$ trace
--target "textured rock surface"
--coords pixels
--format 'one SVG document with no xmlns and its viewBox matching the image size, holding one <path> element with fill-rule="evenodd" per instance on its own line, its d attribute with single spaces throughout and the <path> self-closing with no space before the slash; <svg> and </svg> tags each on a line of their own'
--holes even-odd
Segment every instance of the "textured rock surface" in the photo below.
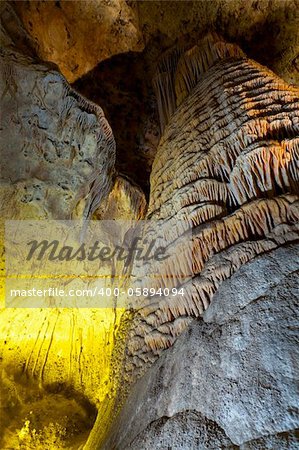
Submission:
<svg viewBox="0 0 299 450">
<path fill-rule="evenodd" d="M 49 64 L 39 62 L 31 55 L 18 52 L 26 34 L 9 7 L 2 10 L 4 22 L 2 28 L 4 45 L 1 51 L 1 157 L 1 220 L 0 224 L 1 262 L 1 285 L 4 278 L 3 227 L 5 219 L 65 219 L 89 217 L 108 196 L 113 180 L 115 153 L 115 144 L 111 129 L 100 107 L 88 101 L 72 89 L 61 74 Z M 95 418 L 95 409 L 87 406 L 100 404 L 111 389 L 111 362 L 115 336 L 122 310 L 111 308 L 88 309 L 78 308 L 3 308 L 4 294 L 1 298 L 0 352 L 1 366 L 1 398 L 4 404 L 1 414 L 0 448 L 19 448 L 26 443 L 26 448 L 65 448 L 66 443 L 73 448 L 78 448 L 85 440 Z M 141 201 L 136 193 L 128 196 L 139 213 Z M 121 183 L 121 192 L 127 193 L 130 189 L 129 182 L 126 191 Z M 58 285 L 57 280 L 53 280 L 53 285 Z M 53 408 L 58 413 L 52 416 Z"/>
<path fill-rule="evenodd" d="M 158 77 L 160 115 L 163 126 L 169 121 L 160 142 L 151 175 L 151 189 L 148 218 L 161 220 L 170 231 L 167 243 L 176 249 L 166 266 L 166 274 L 172 277 L 176 268 L 193 275 L 192 279 L 184 283 L 185 297 L 154 297 L 141 303 L 136 315 L 128 345 L 128 371 L 134 374 L 142 372 L 147 364 L 152 363 L 162 350 L 172 345 L 176 338 L 190 323 L 190 317 L 200 317 L 208 307 L 213 296 L 224 280 L 232 276 L 243 264 L 260 254 L 298 238 L 298 143 L 299 93 L 298 89 L 288 85 L 268 70 L 243 56 L 241 51 L 223 42 L 216 36 L 211 36 L 187 52 L 177 48 L 166 54 Z M 160 278 L 151 280 L 150 275 L 142 281 L 145 286 L 170 287 L 170 281 Z M 179 238 L 192 229 L 192 237 L 187 244 Z"/>
<path fill-rule="evenodd" d="M 223 431 L 215 422 L 209 420 L 198 413 L 193 411 L 187 411 L 189 412 L 179 413 L 172 418 L 165 418 L 156 421 L 147 428 L 146 432 L 137 437 L 127 448 L 137 450 L 151 448 L 179 450 L 247 450 L 297 450 L 298 444 L 298 433 L 292 432 L 279 433 L 275 435 L 269 435 L 263 438 L 253 440 L 239 446 L 232 444 Z"/>
<path fill-rule="evenodd" d="M 166 351 L 133 389 L 105 448 L 125 449 L 148 449 L 153 448 L 183 450 L 224 448 L 229 449 L 296 449 L 296 443 L 293 430 L 299 425 L 298 410 L 298 394 L 295 381 L 298 377 L 298 341 L 296 311 L 298 304 L 298 272 L 299 268 L 298 245 L 292 245 L 275 250 L 246 264 L 219 288 L 210 307 L 203 317 L 204 321 L 194 322 L 170 350 Z"/>
<path fill-rule="evenodd" d="M 237 0 L 219 1 L 191 1 L 143 1 L 137 2 L 140 29 L 146 44 L 143 52 L 133 52 L 117 55 L 101 63 L 76 82 L 75 88 L 88 98 L 102 106 L 112 127 L 117 145 L 117 169 L 134 179 L 148 194 L 149 190 L 149 177 L 159 138 L 159 129 L 156 118 L 156 108 L 152 93 L 152 82 L 158 59 L 165 50 L 179 42 L 190 47 L 198 42 L 198 38 L 210 30 L 216 30 L 222 33 L 228 40 L 239 44 L 251 58 L 264 64 L 288 82 L 299 82 L 297 57 L 299 45 L 298 37 L 299 23 L 297 5 L 295 1 L 267 1 L 242 1 Z"/>
<path fill-rule="evenodd" d="M 82 199 L 87 200 L 84 209 L 86 215 L 90 215 L 90 210 L 94 210 L 110 190 L 115 158 L 115 144 L 111 129 L 100 107 L 88 101 L 71 89 L 62 75 L 52 68 L 18 52 L 14 47 L 3 47 L 1 55 L 1 99 L 3 114 L 1 122 L 1 145 L 2 161 L 1 180 L 4 198 L 3 205 L 5 207 L 4 218 L 48 218 L 71 219 L 78 202 Z"/>
<path fill-rule="evenodd" d="M 212 30 L 217 30 L 229 40 L 239 43 L 249 56 L 268 66 L 288 82 L 299 84 L 298 60 L 299 28 L 298 4 L 297 0 L 258 0 L 232 0 L 224 1 L 220 0 L 204 1 L 161 1 L 152 2 L 138 2 L 139 22 L 146 43 L 156 35 L 161 34 L 167 39 L 174 41 L 179 37 L 188 36 L 189 42 Z"/>
<path fill-rule="evenodd" d="M 70 83 L 72 82 L 93 68 L 101 61 L 119 53 L 142 50 L 143 46 L 142 37 L 139 30 L 136 10 L 124 0 L 98 0 L 54 1 L 50 0 L 45 2 L 41 1 L 12 2 L 26 29 L 33 39 L 35 51 L 42 60 L 54 62 L 59 66 L 60 70 Z"/>
</svg>

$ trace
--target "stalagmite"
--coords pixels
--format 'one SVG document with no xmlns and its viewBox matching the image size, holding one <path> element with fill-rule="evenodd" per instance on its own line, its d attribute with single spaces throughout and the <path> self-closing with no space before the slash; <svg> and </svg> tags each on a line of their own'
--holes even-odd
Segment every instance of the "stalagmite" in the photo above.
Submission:
<svg viewBox="0 0 299 450">
<path fill-rule="evenodd" d="M 132 324 L 128 345 L 128 359 L 141 362 L 138 366 L 128 365 L 128 378 L 139 376 L 152 361 L 151 352 L 156 356 L 164 349 L 173 344 L 174 338 L 187 326 L 189 318 L 200 317 L 209 306 L 221 284 L 247 262 L 269 250 L 298 239 L 298 144 L 299 90 L 285 83 L 267 69 L 248 59 L 236 45 L 226 44 L 214 33 L 190 49 L 171 50 L 165 57 L 163 76 L 167 83 L 160 83 L 158 93 L 161 127 L 164 131 L 153 166 L 149 207 L 147 217 L 151 220 L 160 220 L 161 228 L 167 230 L 161 233 L 168 247 L 175 249 L 164 265 L 160 278 L 151 279 L 151 274 L 158 270 L 153 263 L 144 276 L 144 283 L 159 288 L 175 286 L 176 278 L 169 280 L 166 276 L 176 273 L 178 268 L 192 264 L 192 277 L 183 284 L 185 296 L 153 298 L 138 309 Z M 189 230 L 191 237 L 180 245 L 181 236 Z M 175 325 L 180 318 L 182 326 Z M 158 77 L 162 73 L 159 66 Z"/>
</svg>

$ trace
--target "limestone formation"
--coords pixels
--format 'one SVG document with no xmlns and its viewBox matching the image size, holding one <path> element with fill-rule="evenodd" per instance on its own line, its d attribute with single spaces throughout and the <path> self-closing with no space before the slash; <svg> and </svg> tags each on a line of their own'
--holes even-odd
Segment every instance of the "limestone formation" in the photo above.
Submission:
<svg viewBox="0 0 299 450">
<path fill-rule="evenodd" d="M 3 203 L 4 209 L 2 213 L 5 218 L 48 218 L 71 219 L 78 202 L 85 199 L 84 216 L 88 218 L 111 189 L 115 157 L 115 144 L 111 129 L 100 107 L 88 101 L 72 89 L 61 74 L 57 70 L 20 53 L 15 45 L 2 48 L 1 59 L 1 98 L 3 114 L 1 135 L 2 161 L 1 181 L 3 188 L 4 199 Z M 16 20 L 12 11 L 6 10 L 6 14 L 11 14 L 12 20 Z"/>
<path fill-rule="evenodd" d="M 161 1 L 136 1 L 136 6 L 139 18 L 139 27 L 146 45 L 141 52 L 132 51 L 113 56 L 100 64 L 76 81 L 74 87 L 86 97 L 101 105 L 113 130 L 117 146 L 116 167 L 140 185 L 148 197 L 149 189 L 149 178 L 159 139 L 159 128 L 156 118 L 156 103 L 152 94 L 152 78 L 155 77 L 155 85 L 159 84 L 158 74 L 154 77 L 158 60 L 163 73 L 160 77 L 167 76 L 167 71 L 163 71 L 163 64 L 159 57 L 170 48 L 186 47 L 190 52 L 194 52 L 199 38 L 211 30 L 216 30 L 233 43 L 231 50 L 239 44 L 249 57 L 269 67 L 278 75 L 289 82 L 298 84 L 298 11 L 297 0 L 257 0 L 231 0 Z M 123 42 L 119 42 L 121 51 Z"/>
<path fill-rule="evenodd" d="M 295 450 L 298 446 L 296 429 L 299 423 L 297 412 L 298 396 L 296 381 L 298 377 L 298 343 L 296 310 L 298 306 L 298 244 L 292 244 L 269 252 L 258 257 L 246 264 L 219 288 L 209 308 L 203 315 L 203 320 L 193 320 L 188 329 L 180 337 L 173 347 L 166 351 L 132 389 L 124 408 L 112 430 L 104 448 L 129 449 L 133 450 L 171 447 L 176 450 L 213 450 L 221 448 L 227 450 Z"/>
<path fill-rule="evenodd" d="M 165 128 L 152 169 L 150 203 L 147 217 L 151 220 L 160 220 L 162 225 L 172 230 L 167 243 L 169 247 L 175 246 L 176 250 L 167 262 L 166 273 L 173 274 L 175 267 L 186 266 L 193 278 L 184 284 L 185 297 L 154 297 L 137 311 L 128 345 L 129 360 L 127 370 L 134 375 L 143 371 L 146 365 L 152 363 L 162 350 L 172 345 L 178 335 L 190 324 L 190 317 L 200 317 L 207 308 L 221 284 L 244 264 L 259 255 L 298 238 L 298 171 L 297 167 L 299 144 L 299 91 L 278 78 L 269 70 L 246 58 L 241 51 L 223 42 L 216 36 L 210 36 L 196 47 L 181 53 L 182 57 L 166 55 L 167 61 L 171 61 L 168 74 L 172 79 L 162 78 L 159 92 L 164 94 L 159 98 L 162 114 L 162 126 L 168 122 Z M 170 286 L 170 281 L 162 277 L 150 281 L 150 275 L 144 282 L 157 287 Z M 192 229 L 192 238 L 188 244 L 180 244 L 180 236 Z M 175 98 L 179 105 L 174 111 Z"/>
<path fill-rule="evenodd" d="M 115 409 L 120 409 L 125 396 L 133 390 L 106 440 L 98 418 L 87 443 L 87 448 L 150 448 L 171 445 L 176 449 L 204 448 L 208 441 L 212 449 L 219 445 L 229 448 L 255 449 L 265 445 L 286 445 L 294 440 L 293 430 L 298 422 L 291 412 L 293 407 L 293 378 L 277 387 L 277 399 L 274 406 L 269 398 L 263 401 L 259 379 L 252 381 L 255 363 L 263 374 L 263 359 L 262 336 L 257 338 L 259 345 L 251 367 L 246 364 L 255 346 L 250 337 L 240 344 L 236 386 L 232 385 L 230 363 L 224 361 L 224 367 L 219 366 L 217 357 L 224 358 L 223 342 L 219 336 L 219 349 L 211 351 L 208 342 L 215 343 L 216 336 L 230 332 L 231 325 L 224 322 L 222 329 L 192 322 L 207 315 L 212 301 L 213 311 L 223 311 L 221 292 L 229 291 L 232 305 L 238 288 L 229 290 L 227 282 L 237 279 L 242 287 L 246 273 L 259 273 L 256 268 L 250 272 L 250 262 L 261 261 L 261 271 L 266 270 L 267 253 L 276 255 L 280 248 L 298 240 L 298 129 L 299 106 L 298 89 L 284 82 L 267 69 L 246 57 L 240 49 L 225 42 L 214 34 L 190 49 L 182 47 L 172 49 L 161 59 L 155 81 L 161 124 L 164 130 L 152 168 L 150 201 L 147 218 L 154 223 L 159 220 L 158 238 L 172 250 L 170 259 L 165 262 L 160 278 L 150 275 L 159 273 L 157 268 L 149 266 L 137 275 L 137 285 L 159 288 L 177 286 L 174 274 L 178 268 L 193 275 L 183 286 L 185 293 L 184 297 L 156 296 L 137 303 L 125 349 L 124 373 Z M 278 312 L 288 322 L 288 297 L 293 295 L 296 286 L 295 267 L 286 274 L 282 271 L 281 287 L 285 293 L 268 290 L 261 293 L 267 300 L 268 309 L 263 316 L 263 305 L 257 313 L 267 330 L 267 343 L 276 338 L 273 348 L 282 348 L 292 335 L 276 336 L 275 316 L 268 317 L 271 306 L 281 296 L 287 300 L 285 305 L 277 306 Z M 241 309 L 247 307 L 242 318 L 245 327 L 255 319 L 255 303 L 258 299 L 259 282 L 251 296 L 248 288 L 240 293 Z M 279 277 L 280 263 L 285 264 L 289 254 L 291 262 L 298 249 L 285 247 L 284 258 L 275 266 L 272 281 Z M 190 334 L 195 327 L 204 327 L 203 334 L 197 335 L 185 360 L 182 356 L 190 341 Z M 198 374 L 202 374 L 207 387 L 218 375 L 224 382 L 215 381 L 215 396 L 212 400 L 208 387 L 201 391 L 202 382 Z M 185 433 L 190 415 L 195 415 L 194 428 Z M 157 227 L 148 222 L 146 233 L 155 233 Z M 257 401 L 250 402 L 251 389 L 256 389 Z M 291 344 L 285 351 L 287 359 L 295 349 Z M 194 377 L 188 375 L 191 360 L 194 367 Z M 149 370 L 132 390 L 132 383 Z M 189 241 L 181 238 L 188 232 L 192 234 Z M 282 405 L 279 400 L 287 389 L 287 394 Z M 206 350 L 208 355 L 201 365 L 201 357 Z M 186 361 L 184 367 L 176 367 L 179 361 Z M 267 384 L 274 375 L 266 373 Z M 175 357 L 176 348 L 181 348 L 182 353 Z M 175 420 L 179 428 L 174 430 L 171 425 Z M 272 360 L 272 367 L 278 367 L 278 361 Z M 236 304 L 233 322 L 239 311 Z M 238 410 L 233 406 L 238 395 Z M 162 362 L 169 357 L 174 363 Z M 227 396 L 227 401 L 222 400 L 223 391 Z M 210 352 L 215 355 L 215 360 L 210 360 Z M 164 368 L 169 375 L 159 373 Z M 237 326 L 235 334 L 242 333 Z M 162 351 L 174 345 L 173 350 Z M 199 357 L 193 361 L 197 350 Z M 249 295 L 250 301 L 241 296 Z"/>
</svg>

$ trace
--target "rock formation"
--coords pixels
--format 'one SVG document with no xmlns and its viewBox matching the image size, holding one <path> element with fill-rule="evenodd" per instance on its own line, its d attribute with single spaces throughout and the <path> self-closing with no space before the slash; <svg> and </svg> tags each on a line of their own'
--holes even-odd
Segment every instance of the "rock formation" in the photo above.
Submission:
<svg viewBox="0 0 299 450">
<path fill-rule="evenodd" d="M 149 449 L 153 448 L 183 450 L 191 449 L 212 450 L 220 448 L 228 450 L 295 450 L 297 446 L 296 428 L 298 428 L 296 381 L 298 377 L 298 350 L 296 310 L 298 306 L 298 245 L 291 245 L 268 252 L 246 264 L 219 288 L 209 308 L 203 315 L 203 320 L 194 320 L 171 349 L 167 350 L 133 388 L 128 400 L 113 429 L 105 449 Z"/>
<path fill-rule="evenodd" d="M 188 324 L 190 317 L 200 317 L 207 308 L 219 286 L 244 264 L 259 255 L 298 238 L 298 173 L 297 166 L 299 145 L 299 91 L 280 80 L 270 71 L 245 57 L 239 49 L 224 42 L 212 35 L 178 57 L 178 49 L 166 55 L 165 71 L 170 68 L 169 72 L 158 72 L 159 81 L 158 102 L 160 106 L 162 128 L 168 123 L 162 136 L 152 170 L 150 202 L 147 217 L 151 220 L 159 220 L 173 230 L 167 245 L 176 245 L 182 235 L 192 229 L 192 239 L 188 245 L 179 246 L 168 265 L 170 275 L 173 267 L 187 265 L 193 278 L 185 284 L 185 297 L 154 298 L 138 311 L 132 331 L 132 339 L 130 343 L 133 371 L 142 369 L 147 360 L 152 362 L 162 349 L 169 347 Z"/>
<path fill-rule="evenodd" d="M 142 50 L 144 46 L 142 36 L 139 29 L 136 8 L 130 6 L 128 2 L 120 0 L 93 0 L 89 1 L 81 0 L 73 2 L 61 0 L 62 1 L 52 1 L 12 2 L 27 31 L 32 38 L 35 51 L 41 60 L 53 62 L 59 66 L 60 70 L 70 83 L 72 82 L 92 69 L 101 61 L 121 52 L 136 51 Z"/>
<path fill-rule="evenodd" d="M 7 197 L 3 198 L 7 209 L 4 217 L 17 218 L 24 217 L 27 209 L 27 218 L 49 218 L 70 219 L 79 201 L 85 198 L 84 215 L 88 218 L 111 189 L 115 157 L 115 145 L 112 132 L 101 108 L 82 97 L 70 87 L 65 79 L 58 71 L 23 54 L 12 46 L 3 48 L 1 56 L 1 84 L 3 116 L 1 140 L 3 149 L 1 177 L 5 192 L 7 186 Z"/>
<path fill-rule="evenodd" d="M 136 379 L 162 354 L 158 363 L 136 384 L 104 448 L 166 448 L 170 445 L 177 449 L 196 448 L 240 448 L 245 449 L 276 446 L 295 448 L 293 429 L 299 426 L 295 411 L 294 375 L 295 371 L 293 356 L 295 351 L 292 328 L 292 311 L 295 306 L 298 264 L 296 258 L 298 247 L 288 247 L 289 243 L 298 241 L 298 135 L 299 91 L 283 82 L 267 69 L 248 59 L 238 48 L 227 44 L 213 34 L 191 49 L 175 49 L 167 53 L 159 66 L 156 81 L 159 108 L 163 133 L 152 169 L 150 203 L 147 217 L 151 220 L 159 219 L 162 225 L 172 230 L 168 243 L 169 247 L 178 245 L 168 268 L 189 266 L 193 278 L 184 285 L 184 297 L 155 297 L 141 305 L 134 318 L 127 345 L 126 380 Z M 192 241 L 188 244 L 179 245 L 180 237 L 192 228 Z M 264 341 L 282 352 L 270 351 L 269 360 L 264 355 Z M 163 354 L 162 350 L 172 346 L 185 328 L 189 329 L 169 353 Z M 169 286 L 169 279 L 163 279 L 152 280 L 152 286 Z M 271 273 L 271 285 L 260 277 L 262 273 Z M 209 324 L 193 323 L 191 319 L 200 317 Z M 284 376 L 290 372 L 290 381 L 286 382 Z M 280 318 L 279 331 L 276 324 L 276 317 Z M 252 285 L 256 273 L 259 281 Z M 256 401 L 250 400 L 253 391 Z M 266 389 L 275 390 L 267 395 Z"/>
<path fill-rule="evenodd" d="M 89 220 L 147 220 L 144 231 L 169 248 L 170 258 L 165 262 L 133 267 L 130 282 L 134 286 L 183 288 L 184 296 L 157 296 L 138 299 L 130 311 L 116 306 L 105 308 L 3 308 L 1 312 L 1 394 L 5 401 L 1 448 L 146 449 L 161 448 L 214 450 L 221 447 L 229 450 L 296 449 L 295 430 L 298 424 L 295 384 L 297 370 L 295 316 L 298 263 L 298 217 L 299 89 L 290 83 L 296 81 L 295 1 L 286 5 L 276 1 L 266 4 L 267 15 L 260 2 L 166 2 L 136 3 L 116 0 L 112 2 L 11 2 L 2 4 L 1 99 L 4 113 L 1 123 L 1 173 L 2 221 L 10 219 L 79 219 L 87 228 Z M 116 102 L 108 110 L 119 140 L 116 154 L 113 132 L 100 106 L 86 99 L 75 89 L 91 94 L 86 84 L 106 67 L 112 75 L 115 60 L 102 63 L 73 86 L 69 85 L 105 59 L 122 52 L 143 50 L 139 57 L 122 55 L 127 65 L 121 72 L 121 78 L 134 59 L 137 80 L 146 79 L 135 88 L 138 93 L 131 106 L 141 112 L 130 117 L 130 108 L 112 118 L 124 89 L 129 104 L 127 89 L 112 76 L 103 102 Z M 266 24 L 283 23 L 289 13 L 289 26 L 277 32 L 271 65 L 284 79 L 246 55 L 236 42 L 244 43 L 244 49 L 259 53 L 259 61 L 266 62 L 267 39 L 261 52 L 255 39 Z M 141 91 L 146 102 L 153 98 L 148 79 L 152 78 L 157 104 L 143 109 L 136 99 Z M 213 32 L 198 39 L 208 28 L 226 29 L 226 36 L 233 36 L 232 43 Z M 135 180 L 145 186 L 151 170 L 149 202 Z M 240 34 L 231 23 L 231 14 L 243 23 Z M 128 123 L 134 118 L 129 138 L 120 126 Z M 143 137 L 143 145 L 131 146 L 134 137 Z M 101 104 L 100 89 L 92 95 Z M 153 146 L 147 157 L 145 141 Z M 134 166 L 143 174 L 130 174 Z M 290 46 L 285 38 L 292 35 Z M 4 274 L 4 252 L 1 269 Z"/>
</svg>

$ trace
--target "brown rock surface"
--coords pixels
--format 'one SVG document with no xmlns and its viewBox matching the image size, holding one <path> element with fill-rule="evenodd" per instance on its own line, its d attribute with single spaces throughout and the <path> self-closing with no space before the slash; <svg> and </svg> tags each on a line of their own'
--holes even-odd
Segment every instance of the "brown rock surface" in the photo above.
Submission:
<svg viewBox="0 0 299 450">
<path fill-rule="evenodd" d="M 68 81 L 72 82 L 93 68 L 101 61 L 119 53 L 131 51 L 140 51 L 143 47 L 142 37 L 139 31 L 136 9 L 123 0 L 99 0 L 51 1 L 21 1 L 12 2 L 26 29 L 33 39 L 35 49 L 40 59 L 56 63 Z"/>
<path fill-rule="evenodd" d="M 117 54 L 132 51 L 141 51 L 147 43 L 158 36 L 164 36 L 164 40 L 174 43 L 176 39 L 183 37 L 193 40 L 214 28 L 228 39 L 241 44 L 250 56 L 273 69 L 276 73 L 290 82 L 298 83 L 298 27 L 298 0 L 224 0 L 153 1 L 97 0 L 57 1 L 51 0 L 46 2 L 38 1 L 13 1 L 14 6 L 32 39 L 34 48 L 41 59 L 55 62 L 68 80 L 72 82 L 95 67 L 99 62 Z"/>
<path fill-rule="evenodd" d="M 205 31 L 218 30 L 230 42 L 239 44 L 249 57 L 269 67 L 286 81 L 293 83 L 299 82 L 296 58 L 298 54 L 298 34 L 299 26 L 297 1 L 222 1 L 214 0 L 210 1 L 137 1 L 140 31 L 144 37 L 145 47 L 142 52 L 132 52 L 116 55 L 100 64 L 76 81 L 73 87 L 87 97 L 102 106 L 113 130 L 117 146 L 116 167 L 139 184 L 148 196 L 149 190 L 149 177 L 159 138 L 159 129 L 156 118 L 157 114 L 155 102 L 153 100 L 153 79 L 160 56 L 179 41 L 180 46 L 190 48 L 197 45 L 198 39 Z"/>
<path fill-rule="evenodd" d="M 240 44 L 249 56 L 266 65 L 288 82 L 299 83 L 298 61 L 299 47 L 299 29 L 298 0 L 241 0 L 183 1 L 162 1 L 150 2 L 144 1 L 138 2 L 139 21 L 146 44 L 155 35 L 159 33 L 174 41 L 178 37 L 186 36 L 189 40 L 195 39 L 208 32 L 215 30 L 223 35 L 226 39 Z"/>
</svg>

